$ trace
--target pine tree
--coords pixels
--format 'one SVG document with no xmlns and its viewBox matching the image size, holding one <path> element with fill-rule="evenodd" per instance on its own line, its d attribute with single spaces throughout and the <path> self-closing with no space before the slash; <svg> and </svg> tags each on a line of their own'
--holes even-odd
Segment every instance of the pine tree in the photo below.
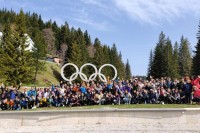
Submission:
<svg viewBox="0 0 200 133">
<path fill-rule="evenodd" d="M 175 42 L 173 53 L 173 62 L 172 60 L 173 70 L 172 68 L 173 72 L 173 76 L 171 77 L 176 78 L 180 78 L 179 71 L 179 63 L 178 59 L 179 55 L 178 50 L 178 44 L 179 43 Z"/>
<path fill-rule="evenodd" d="M 199 21 L 199 26 L 197 27 L 199 27 L 197 35 L 197 39 L 198 41 L 196 46 L 195 47 L 196 50 L 194 52 L 193 63 L 192 70 L 194 75 L 200 75 L 200 23 Z"/>
<path fill-rule="evenodd" d="M 127 60 L 125 69 L 126 71 L 126 79 L 130 79 L 132 77 L 131 70 L 128 58 Z"/>
<path fill-rule="evenodd" d="M 114 65 L 116 67 L 118 75 L 118 77 L 122 79 L 123 78 L 124 78 L 126 74 L 125 73 L 125 69 L 124 64 L 122 60 L 122 55 L 120 54 L 118 54 L 117 48 L 115 44 L 113 44 L 112 48 L 111 46 L 110 55 L 110 63 Z M 114 70 L 112 74 L 113 76 L 114 74 Z"/>
<path fill-rule="evenodd" d="M 122 60 L 122 55 L 120 51 L 119 56 L 119 62 L 118 67 L 119 65 L 118 70 L 119 74 L 118 72 L 118 78 L 120 79 L 124 79 L 126 75 L 125 65 Z"/>
<path fill-rule="evenodd" d="M 94 44 L 95 48 L 95 52 L 93 60 L 93 62 L 97 67 L 98 68 L 102 65 L 104 64 L 104 59 L 103 61 L 104 57 L 103 59 L 104 52 L 103 54 L 103 48 L 101 46 L 101 42 L 97 39 L 96 38 Z"/>
<path fill-rule="evenodd" d="M 45 27 L 45 25 L 41 17 L 41 15 L 39 15 L 38 23 L 40 31 L 41 30 L 42 31 Z"/>
<path fill-rule="evenodd" d="M 94 43 L 94 47 L 98 47 L 96 46 L 101 45 L 101 43 L 99 39 L 97 38 L 95 38 Z"/>
<path fill-rule="evenodd" d="M 180 76 L 189 76 L 191 73 L 192 62 L 192 58 L 191 56 L 189 43 L 187 39 L 182 36 L 181 38 L 179 50 L 179 68 Z"/>
<path fill-rule="evenodd" d="M 72 63 L 77 65 L 79 69 L 82 65 L 83 65 L 81 61 L 82 56 L 81 54 L 81 50 L 76 41 L 74 41 L 74 43 L 73 41 L 71 45 L 69 45 L 68 51 L 67 49 L 65 60 L 66 58 L 65 63 Z M 65 71 L 65 76 L 68 78 L 74 73 L 75 69 L 73 67 L 69 66 L 67 69 L 66 73 Z"/>
<path fill-rule="evenodd" d="M 164 48 L 164 52 L 163 55 L 164 53 L 164 58 L 163 59 L 165 62 L 164 61 L 165 65 L 164 66 L 165 70 L 164 71 L 166 72 L 164 76 L 171 77 L 173 76 L 173 60 L 172 62 L 173 58 L 173 48 L 171 42 L 171 41 L 168 37 L 166 40 L 166 44 Z"/>
<path fill-rule="evenodd" d="M 35 13 L 33 13 L 31 19 L 30 23 L 31 22 L 32 23 L 31 26 L 35 28 L 38 28 L 39 26 L 38 19 L 38 15 Z"/>
<path fill-rule="evenodd" d="M 32 54 L 31 52 L 26 50 L 26 49 L 29 45 L 27 41 L 26 26 L 25 17 L 23 11 L 20 11 L 20 14 L 17 16 L 16 21 L 16 28 L 15 30 L 11 30 L 10 25 L 5 26 L 5 27 L 1 44 L 1 58 L 0 62 L 1 66 L 1 73 L 3 73 L 6 82 L 18 88 L 19 90 L 20 86 L 20 83 L 26 83 L 32 80 L 33 78 L 33 61 Z"/>
<path fill-rule="evenodd" d="M 164 52 L 165 44 L 166 46 L 166 41 L 165 36 L 163 32 L 161 32 L 159 36 L 159 40 L 154 51 L 154 54 L 152 68 L 152 76 L 155 78 L 160 78 L 166 76 L 166 69 L 165 65 L 166 65 L 164 58 L 165 58 Z"/>
<path fill-rule="evenodd" d="M 86 47 L 86 44 L 83 33 L 79 27 L 76 33 L 76 38 L 75 39 L 78 45 L 81 50 L 80 55 L 81 53 L 81 60 L 79 60 L 83 63 L 82 64 L 88 63 L 86 62 L 91 62 L 87 59 L 91 59 L 89 58 L 89 54 Z"/>
<path fill-rule="evenodd" d="M 65 38 L 65 42 L 68 46 L 69 45 L 71 41 L 71 37 L 70 36 L 71 34 L 69 26 L 67 22 L 66 21 L 64 27 L 65 25 L 66 29 L 65 33 L 66 31 L 65 36 L 66 36 Z"/>
<path fill-rule="evenodd" d="M 45 68 L 45 62 L 39 61 L 40 60 L 44 60 L 44 59 L 46 56 L 47 51 L 46 50 L 46 46 L 45 41 L 44 39 L 41 31 L 37 29 L 36 28 L 33 32 L 32 39 L 34 43 L 34 46 L 32 50 L 33 50 L 34 63 L 35 69 L 34 79 L 36 82 L 36 76 L 37 78 L 38 71 L 44 70 Z"/>
<path fill-rule="evenodd" d="M 106 64 L 110 64 L 110 60 L 108 51 L 108 47 L 104 45 L 101 49 L 103 50 L 101 50 L 102 54 L 100 58 L 101 65 Z M 111 77 L 111 79 L 113 75 L 112 74 L 112 70 L 113 72 L 112 68 L 108 67 L 108 68 L 103 69 L 102 74 L 103 72 L 106 77 Z"/>
<path fill-rule="evenodd" d="M 15 67 L 13 64 L 15 63 L 15 58 L 17 57 L 17 53 L 14 51 L 16 51 L 15 48 L 18 48 L 13 45 L 13 38 L 11 34 L 12 34 L 11 28 L 10 26 L 10 22 L 8 21 L 5 26 L 3 30 L 3 35 L 1 39 L 0 40 L 0 69 L 1 67 L 0 71 L 0 75 L 1 79 L 2 79 L 7 82 L 9 83 L 13 82 L 11 81 L 9 76 L 11 75 L 12 76 L 13 71 Z"/>
<path fill-rule="evenodd" d="M 87 46 L 90 46 L 91 44 L 91 39 L 89 35 L 88 34 L 87 29 L 84 33 L 84 38 Z"/>
<path fill-rule="evenodd" d="M 68 63 L 73 63 L 80 67 L 82 64 L 81 60 L 82 56 L 81 58 L 82 54 L 81 56 L 81 50 L 76 41 L 72 42 L 69 46 L 67 52 L 66 50 L 65 64 Z"/>
<path fill-rule="evenodd" d="M 116 67 L 117 71 L 119 77 L 122 77 L 121 72 L 119 70 L 119 63 L 120 61 L 119 56 L 117 50 L 117 48 L 115 44 L 113 44 L 112 48 L 111 46 L 110 55 L 110 63 Z M 114 70 L 112 73 L 112 77 L 114 74 Z"/>
<path fill-rule="evenodd" d="M 149 61 L 148 70 L 147 77 L 150 77 L 152 75 L 152 71 L 153 59 L 153 51 L 151 49 L 150 54 Z"/>
<path fill-rule="evenodd" d="M 25 16 L 22 10 L 21 10 L 19 14 L 16 19 L 16 29 L 14 33 L 14 37 L 15 39 L 14 43 L 15 47 L 17 47 L 16 51 L 18 52 L 17 55 L 17 57 L 14 64 L 16 68 L 15 68 L 13 76 L 13 82 L 17 83 L 16 86 L 20 87 L 20 82 L 25 83 L 30 81 L 33 80 L 33 69 L 34 71 L 33 65 L 33 61 L 32 54 L 30 51 L 26 50 L 28 48 L 29 44 L 27 41 L 27 34 Z"/>
</svg>

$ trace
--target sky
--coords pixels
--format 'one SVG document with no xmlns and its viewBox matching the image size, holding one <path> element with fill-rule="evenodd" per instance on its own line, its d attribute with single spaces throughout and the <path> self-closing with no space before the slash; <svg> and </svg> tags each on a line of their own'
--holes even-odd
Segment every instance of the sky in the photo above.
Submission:
<svg viewBox="0 0 200 133">
<path fill-rule="evenodd" d="M 5 8 L 14 10 L 18 13 L 21 8 L 25 11 L 35 12 L 42 15 L 43 20 L 47 21 L 50 19 L 54 20 L 60 25 L 66 22 L 71 26 L 77 28 L 79 27 L 83 30 L 87 30 L 93 42 L 97 36 L 103 45 L 104 44 L 111 46 L 115 43 L 118 49 L 122 54 L 122 58 L 125 63 L 128 59 L 131 66 L 132 75 L 146 75 L 147 72 L 150 50 L 155 48 L 160 33 L 163 31 L 165 35 L 171 39 L 172 43 L 179 42 L 182 35 L 188 39 L 191 46 L 191 50 L 195 50 L 194 47 L 197 43 L 196 34 L 198 32 L 198 28 L 200 17 L 200 0 L 31 0 L 0 0 L 0 9 Z"/>
</svg>

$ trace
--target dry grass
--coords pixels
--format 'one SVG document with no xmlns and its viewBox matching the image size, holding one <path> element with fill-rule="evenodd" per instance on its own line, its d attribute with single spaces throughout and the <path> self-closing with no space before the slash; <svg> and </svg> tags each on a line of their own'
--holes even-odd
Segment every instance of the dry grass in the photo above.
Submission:
<svg viewBox="0 0 200 133">
<path fill-rule="evenodd" d="M 30 84 L 26 84 L 22 86 L 33 86 L 42 87 L 46 87 L 52 84 L 52 83 L 55 84 L 59 84 L 59 83 L 61 79 L 61 75 L 60 73 L 61 67 L 59 66 L 55 63 L 46 62 L 45 65 L 45 70 L 42 71 L 38 73 L 37 78 L 37 79 L 36 83 Z"/>
</svg>

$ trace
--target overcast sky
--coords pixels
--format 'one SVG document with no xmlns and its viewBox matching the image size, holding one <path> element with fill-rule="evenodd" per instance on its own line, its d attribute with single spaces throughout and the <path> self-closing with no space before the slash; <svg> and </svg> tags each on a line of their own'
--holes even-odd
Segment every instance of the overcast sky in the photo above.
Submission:
<svg viewBox="0 0 200 133">
<path fill-rule="evenodd" d="M 79 27 L 84 30 L 87 30 L 91 36 L 92 40 L 97 37 L 101 40 L 102 43 L 112 46 L 113 42 L 117 45 L 118 51 L 122 52 L 124 62 L 128 59 L 131 66 L 132 72 L 135 75 L 146 75 L 150 50 L 154 48 L 158 40 L 158 36 L 162 30 L 173 42 L 177 41 L 180 42 L 180 37 L 182 36 L 187 37 L 193 50 L 197 42 L 196 37 L 200 16 L 200 0 L 31 0 L 33 1 L 25 0 L 0 0 L 0 8 L 12 9 L 18 12 L 21 8 L 25 11 L 35 12 L 42 15 L 42 19 L 46 21 L 50 19 L 55 20 L 60 25 L 67 21 L 70 26 L 77 28 Z"/>
</svg>

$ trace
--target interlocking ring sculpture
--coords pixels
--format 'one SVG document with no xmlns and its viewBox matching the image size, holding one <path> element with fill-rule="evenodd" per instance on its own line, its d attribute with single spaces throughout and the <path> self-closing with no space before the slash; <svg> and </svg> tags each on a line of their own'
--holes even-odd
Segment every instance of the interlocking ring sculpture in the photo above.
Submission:
<svg viewBox="0 0 200 133">
<path fill-rule="evenodd" d="M 83 65 L 80 68 L 80 72 L 79 69 L 75 64 L 71 63 L 68 63 L 64 65 L 61 70 L 61 75 L 64 80 L 70 82 L 70 85 L 74 79 L 75 80 L 78 76 L 79 75 L 82 80 L 86 82 L 92 81 L 96 79 L 97 76 L 99 76 L 100 80 L 104 82 L 108 82 L 104 74 L 101 73 L 102 69 L 107 66 L 112 67 L 114 70 L 115 74 L 112 80 L 115 80 L 117 77 L 117 69 L 111 64 L 106 64 L 102 65 L 99 69 L 99 72 L 96 67 L 96 66 L 90 63 L 87 63 Z M 71 75 L 69 79 L 65 77 L 64 72 L 65 67 L 67 67 L 68 66 L 73 66 L 75 68 L 76 72 Z M 84 67 L 86 67 L 87 66 L 92 66 L 94 68 L 95 72 L 94 74 L 93 72 L 92 76 L 91 74 L 88 80 L 88 77 L 82 72 Z"/>
</svg>

